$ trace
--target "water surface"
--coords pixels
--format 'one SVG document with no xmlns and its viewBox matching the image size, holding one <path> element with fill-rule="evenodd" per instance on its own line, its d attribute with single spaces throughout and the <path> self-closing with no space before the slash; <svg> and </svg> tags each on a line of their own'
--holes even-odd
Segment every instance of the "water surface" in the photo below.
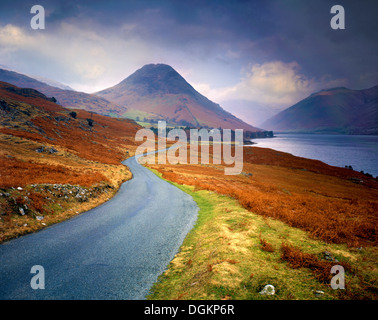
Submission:
<svg viewBox="0 0 378 320">
<path fill-rule="evenodd" d="M 356 135 L 340 135 L 306 134 L 275 134 L 276 137 L 272 138 L 253 139 L 252 141 L 256 143 L 255 147 L 261 147 L 270 148 L 279 151 L 287 152 L 297 156 L 319 160 L 331 165 L 342 167 L 351 165 L 354 170 L 366 172 L 378 177 L 378 136 Z"/>
</svg>

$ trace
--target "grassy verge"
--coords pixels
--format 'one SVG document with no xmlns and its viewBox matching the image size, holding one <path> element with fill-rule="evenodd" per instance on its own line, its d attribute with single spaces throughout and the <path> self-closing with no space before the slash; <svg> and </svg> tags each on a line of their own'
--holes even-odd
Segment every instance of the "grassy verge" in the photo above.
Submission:
<svg viewBox="0 0 378 320">
<path fill-rule="evenodd" d="M 376 291 L 374 284 L 377 275 L 375 263 L 376 258 L 370 248 L 360 250 L 348 248 L 346 245 L 330 244 L 310 238 L 306 232 L 289 226 L 281 221 L 255 214 L 243 208 L 236 200 L 205 190 L 196 190 L 192 187 L 173 183 L 177 187 L 191 195 L 200 208 L 198 219 L 194 227 L 185 239 L 179 252 L 171 262 L 166 272 L 162 274 L 154 285 L 148 298 L 153 300 L 166 299 L 285 299 L 354 299 L 359 298 L 374 299 Z M 346 269 L 346 290 L 333 290 L 328 282 L 321 282 L 317 276 L 318 266 L 312 267 L 303 263 L 294 266 L 292 261 L 286 261 L 283 251 L 288 245 L 325 264 L 324 252 L 328 252 L 336 261 L 329 264 L 353 265 L 352 269 Z M 276 292 L 273 296 L 265 296 L 258 293 L 268 284 L 274 285 Z M 162 176 L 157 171 L 153 170 L 157 175 Z"/>
</svg>

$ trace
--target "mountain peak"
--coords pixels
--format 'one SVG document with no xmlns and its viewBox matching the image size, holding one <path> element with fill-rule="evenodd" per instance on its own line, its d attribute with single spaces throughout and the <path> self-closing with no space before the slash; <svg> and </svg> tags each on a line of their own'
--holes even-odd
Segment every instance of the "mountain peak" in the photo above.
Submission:
<svg viewBox="0 0 378 320">
<path fill-rule="evenodd" d="M 170 65 L 164 64 L 159 64 L 161 63 L 157 64 L 147 64 L 137 70 L 130 76 L 127 78 L 133 77 L 154 76 L 158 76 L 158 75 L 162 76 L 167 74 L 168 73 L 176 74 L 179 75 Z"/>
<path fill-rule="evenodd" d="M 148 122 L 155 122 L 159 120 L 166 120 L 169 125 L 180 126 L 203 127 L 230 129 L 243 129 L 246 131 L 255 132 L 261 130 L 246 123 L 227 112 L 217 104 L 209 100 L 194 89 L 175 69 L 168 65 L 159 63 L 160 64 L 148 64 L 139 69 L 122 81 L 116 85 L 96 93 L 96 95 L 128 108 L 127 112 L 121 115 L 137 120 L 142 119 Z"/>
<path fill-rule="evenodd" d="M 173 70 L 174 72 L 174 68 L 169 65 L 161 63 L 156 63 L 158 64 L 150 63 L 152 64 L 147 64 L 145 65 L 141 68 L 139 70 L 145 69 L 146 70 L 158 70 L 162 71 L 165 70 Z"/>
<path fill-rule="evenodd" d="M 134 88 L 132 89 L 142 95 L 167 94 L 194 94 L 195 90 L 175 69 L 168 65 L 164 64 L 146 64 L 124 80 L 118 85 L 122 87 Z"/>
</svg>

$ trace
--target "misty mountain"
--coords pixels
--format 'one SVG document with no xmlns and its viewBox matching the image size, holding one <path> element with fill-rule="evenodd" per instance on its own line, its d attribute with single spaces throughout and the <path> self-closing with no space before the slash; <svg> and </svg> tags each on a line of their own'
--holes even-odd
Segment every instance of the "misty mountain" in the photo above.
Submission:
<svg viewBox="0 0 378 320">
<path fill-rule="evenodd" d="M 302 132 L 325 133 L 356 134 L 378 134 L 378 85 L 371 88 L 363 90 L 353 90 L 342 87 L 324 90 L 313 94 L 301 101 L 274 116 L 263 123 L 262 126 L 268 130 L 273 130 L 283 132 Z"/>
<path fill-rule="evenodd" d="M 127 108 L 127 111 L 121 115 L 139 120 L 166 120 L 168 124 L 186 126 L 237 129 L 254 132 L 261 130 L 246 123 L 225 110 L 219 105 L 211 101 L 199 93 L 176 71 L 171 66 L 163 64 L 148 64 L 138 70 L 115 86 L 95 93 L 99 96 Z"/>
<path fill-rule="evenodd" d="M 255 126 L 262 127 L 261 124 L 265 121 L 277 114 L 284 109 L 273 105 L 240 99 L 235 99 L 229 100 L 222 101 L 222 105 L 225 110 L 232 111 L 233 114 L 239 118 L 243 119 L 247 122 Z"/>
<path fill-rule="evenodd" d="M 57 81 L 40 76 L 39 76 L 24 74 L 25 75 L 29 77 L 37 80 L 46 84 L 65 90 L 75 90 L 73 89 L 67 85 L 61 83 Z M 9 71 L 17 72 L 20 73 L 18 71 L 1 64 L 0 65 L 0 69 L 3 69 Z"/>
<path fill-rule="evenodd" d="M 59 88 L 59 89 L 75 91 L 70 86 L 63 84 L 57 81 L 40 76 L 30 76 L 30 77 L 35 79 L 48 85 L 51 86 Z"/>
<path fill-rule="evenodd" d="M 6 82 L 22 88 L 31 88 L 39 91 L 47 96 L 55 98 L 59 104 L 67 108 L 79 109 L 83 109 L 105 115 L 115 115 L 121 112 L 125 112 L 125 108 L 121 107 L 102 98 L 94 95 L 76 91 L 63 89 L 46 84 L 46 83 L 16 72 L 4 69 L 0 69 L 0 81 Z"/>
</svg>

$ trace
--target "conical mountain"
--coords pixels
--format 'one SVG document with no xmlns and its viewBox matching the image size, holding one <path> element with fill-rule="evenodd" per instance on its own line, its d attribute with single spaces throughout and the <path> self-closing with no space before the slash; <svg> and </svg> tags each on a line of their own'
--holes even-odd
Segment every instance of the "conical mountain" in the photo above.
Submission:
<svg viewBox="0 0 378 320">
<path fill-rule="evenodd" d="M 229 129 L 241 129 L 252 132 L 262 131 L 246 123 L 225 110 L 220 106 L 199 93 L 175 70 L 171 66 L 164 64 L 148 64 L 138 70 L 115 86 L 96 93 L 97 95 L 118 105 L 123 106 L 128 109 L 122 116 L 133 118 L 141 121 L 145 120 L 149 121 L 164 120 L 169 124 L 179 126 L 203 127 Z"/>
</svg>

